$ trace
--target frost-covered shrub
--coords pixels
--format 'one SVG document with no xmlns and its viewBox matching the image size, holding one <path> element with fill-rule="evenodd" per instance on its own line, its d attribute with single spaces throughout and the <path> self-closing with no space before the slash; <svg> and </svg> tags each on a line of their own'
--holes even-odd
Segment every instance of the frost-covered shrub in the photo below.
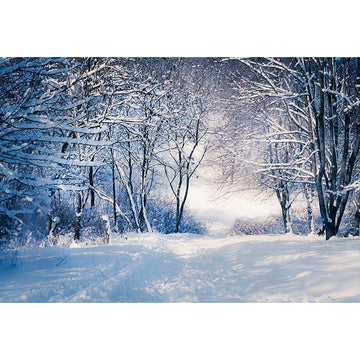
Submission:
<svg viewBox="0 0 360 360">
<path fill-rule="evenodd" d="M 0 247 L 2 247 L 6 245 L 6 244 L 13 235 L 15 231 L 16 223 L 15 223 L 5 215 L 4 214 L 0 214 Z"/>
<path fill-rule="evenodd" d="M 184 212 L 182 220 L 179 231 L 181 233 L 188 233 L 201 234 L 205 234 L 206 232 L 206 228 L 203 224 L 198 221 L 193 217 L 186 212 Z"/>
<path fill-rule="evenodd" d="M 160 199 L 155 200 L 153 199 L 149 204 L 148 208 L 148 212 L 149 220 L 153 227 L 153 229 L 161 233 L 165 233 L 166 234 L 174 232 L 176 222 L 175 215 L 175 206 L 169 201 L 164 200 Z M 185 210 L 182 217 L 179 230 L 180 233 L 188 233 L 201 234 L 205 232 L 205 227 L 201 223 L 197 221 L 191 216 Z"/>
<path fill-rule="evenodd" d="M 283 221 L 281 215 L 272 215 L 265 218 L 245 219 L 237 219 L 229 231 L 229 235 L 247 235 L 270 234 L 284 234 L 284 228 Z M 292 225 L 292 229 L 295 234 L 302 235 L 307 235 L 309 231 L 306 215 L 305 213 L 299 211 L 295 211 L 291 216 Z M 318 215 L 314 215 L 315 232 L 319 231 L 321 227 L 321 217 Z"/>
<path fill-rule="evenodd" d="M 75 220 L 75 211 L 73 206 L 69 203 L 65 201 L 61 201 L 63 202 L 58 202 L 54 205 L 52 210 L 51 211 L 51 216 L 53 220 L 56 216 L 59 220 L 55 230 L 55 233 L 61 234 L 65 234 L 73 230 L 73 228 Z"/>
<path fill-rule="evenodd" d="M 82 211 L 81 218 L 81 233 L 80 242 L 85 238 L 89 239 L 102 237 L 104 234 L 104 226 L 102 218 L 103 214 L 101 208 L 93 208 L 86 208 Z M 63 235 L 74 232 L 74 226 L 76 218 L 75 210 L 73 205 L 66 201 L 62 201 L 61 203 L 57 203 L 55 207 L 51 211 L 52 220 L 58 218 L 57 224 L 54 231 L 54 235 L 55 239 L 58 235 Z"/>
<path fill-rule="evenodd" d="M 91 231 L 91 233 L 95 236 L 102 236 L 104 233 L 104 225 L 102 217 L 104 216 L 101 212 L 96 209 L 88 208 L 83 211 L 82 216 L 82 227 Z"/>
<path fill-rule="evenodd" d="M 7 248 L 11 249 L 18 248 L 28 245 L 35 245 L 39 243 L 46 233 L 46 215 L 39 209 L 29 209 L 28 212 L 18 215 L 17 218 L 21 221 L 14 221 L 7 216 L 3 214 L 0 215 L 0 248 L 4 249 Z"/>
<path fill-rule="evenodd" d="M 278 234 L 283 233 L 283 226 L 280 217 L 270 216 L 265 219 L 237 219 L 229 231 L 229 235 L 249 235 L 270 234 Z"/>
</svg>

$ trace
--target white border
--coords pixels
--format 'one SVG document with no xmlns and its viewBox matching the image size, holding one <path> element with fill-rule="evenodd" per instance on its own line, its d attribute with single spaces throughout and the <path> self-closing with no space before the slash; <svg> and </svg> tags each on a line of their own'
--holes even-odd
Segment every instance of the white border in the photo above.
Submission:
<svg viewBox="0 0 360 360">
<path fill-rule="evenodd" d="M 300 56 L 359 56 L 358 13 L 354 0 L 341 2 L 305 0 L 300 2 L 278 1 L 174 1 L 85 1 L 67 0 L 52 2 L 41 0 L 9 2 L 1 5 L 2 18 L 0 24 L 1 41 L 0 56 Z M 0 304 L 2 319 L 0 328 L 1 352 L 5 358 L 63 359 L 183 359 L 353 359 L 358 352 L 358 341 L 355 325 L 359 324 L 359 304 L 174 304 L 24 304 Z"/>
</svg>

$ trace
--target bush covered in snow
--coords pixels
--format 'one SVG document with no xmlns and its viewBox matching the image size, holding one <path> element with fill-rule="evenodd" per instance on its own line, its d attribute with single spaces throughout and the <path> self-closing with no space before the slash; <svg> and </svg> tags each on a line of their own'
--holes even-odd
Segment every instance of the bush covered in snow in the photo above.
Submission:
<svg viewBox="0 0 360 360">
<path fill-rule="evenodd" d="M 247 235 L 270 234 L 284 234 L 284 228 L 281 215 L 272 215 L 265 218 L 258 218 L 252 219 L 244 218 L 236 220 L 229 231 L 229 235 Z M 309 229 L 305 211 L 301 211 L 300 209 L 296 209 L 291 216 L 292 228 L 293 233 L 300 235 L 306 235 L 309 233 Z M 346 237 L 353 233 L 354 227 L 354 209 L 350 204 L 346 210 L 342 224 L 339 230 L 338 236 L 344 236 Z M 315 233 L 322 233 L 322 220 L 320 214 L 314 214 L 314 227 Z"/>
<path fill-rule="evenodd" d="M 245 219 L 237 219 L 229 231 L 229 235 L 247 235 L 270 234 L 284 234 L 284 228 L 282 219 L 280 215 L 272 215 L 265 218 Z M 307 235 L 309 231 L 305 215 L 299 213 L 292 215 L 292 229 L 295 234 L 302 235 Z M 321 219 L 318 215 L 315 218 L 315 232 L 319 231 L 321 227 Z"/>
<path fill-rule="evenodd" d="M 166 234 L 173 233 L 175 228 L 176 219 L 174 206 L 172 202 L 161 199 L 153 199 L 150 203 L 148 209 L 148 213 L 149 219 L 152 224 L 154 230 Z M 182 219 L 179 230 L 180 233 L 188 233 L 201 234 L 205 232 L 205 227 L 201 223 L 197 221 L 190 215 L 184 210 Z"/>
<path fill-rule="evenodd" d="M 229 235 L 249 235 L 268 234 L 273 233 L 278 234 L 283 233 L 283 226 L 280 217 L 270 216 L 263 220 L 261 219 L 237 219 L 229 231 Z"/>
</svg>

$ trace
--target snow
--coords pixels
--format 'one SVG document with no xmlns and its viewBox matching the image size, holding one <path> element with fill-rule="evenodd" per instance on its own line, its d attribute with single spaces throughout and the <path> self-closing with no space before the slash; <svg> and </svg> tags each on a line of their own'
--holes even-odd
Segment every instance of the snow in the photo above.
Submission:
<svg viewBox="0 0 360 360">
<path fill-rule="evenodd" d="M 317 236 L 275 235 L 264 236 L 224 237 L 213 235 L 174 234 L 170 235 L 133 233 L 123 237 L 113 234 L 110 245 L 90 246 L 61 246 L 18 250 L 17 254 L 9 253 L 2 260 L 0 266 L 0 302 L 7 302 L 360 302 L 360 297 L 360 238 L 334 238 L 327 242 Z"/>
<path fill-rule="evenodd" d="M 90 239 L 78 244 L 71 243 L 72 235 L 59 238 L 59 246 L 42 248 L 34 247 L 6 253 L 0 257 L 0 302 L 253 302 L 360 302 L 360 238 L 333 238 L 326 242 L 323 237 L 313 236 L 280 235 L 228 236 L 228 231 L 236 218 L 265 217 L 280 211 L 275 199 L 263 199 L 250 194 L 225 196 L 209 182 L 211 174 L 207 171 L 194 180 L 189 195 L 188 209 L 195 218 L 207 225 L 208 233 L 204 235 L 184 234 L 132 233 L 121 236 L 112 232 L 109 245 L 95 245 Z"/>
</svg>

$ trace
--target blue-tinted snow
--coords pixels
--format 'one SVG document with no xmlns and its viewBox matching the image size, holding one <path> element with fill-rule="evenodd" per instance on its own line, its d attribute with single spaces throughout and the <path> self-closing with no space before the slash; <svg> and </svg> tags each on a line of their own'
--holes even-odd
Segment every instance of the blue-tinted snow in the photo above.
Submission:
<svg viewBox="0 0 360 360">
<path fill-rule="evenodd" d="M 360 301 L 360 238 L 335 239 L 325 242 L 323 238 L 288 235 L 229 237 L 184 234 L 172 235 L 148 234 L 130 234 L 125 238 L 113 236 L 112 243 L 107 246 L 33 248 L 3 255 L 0 268 L 0 302 L 356 302 Z"/>
</svg>

